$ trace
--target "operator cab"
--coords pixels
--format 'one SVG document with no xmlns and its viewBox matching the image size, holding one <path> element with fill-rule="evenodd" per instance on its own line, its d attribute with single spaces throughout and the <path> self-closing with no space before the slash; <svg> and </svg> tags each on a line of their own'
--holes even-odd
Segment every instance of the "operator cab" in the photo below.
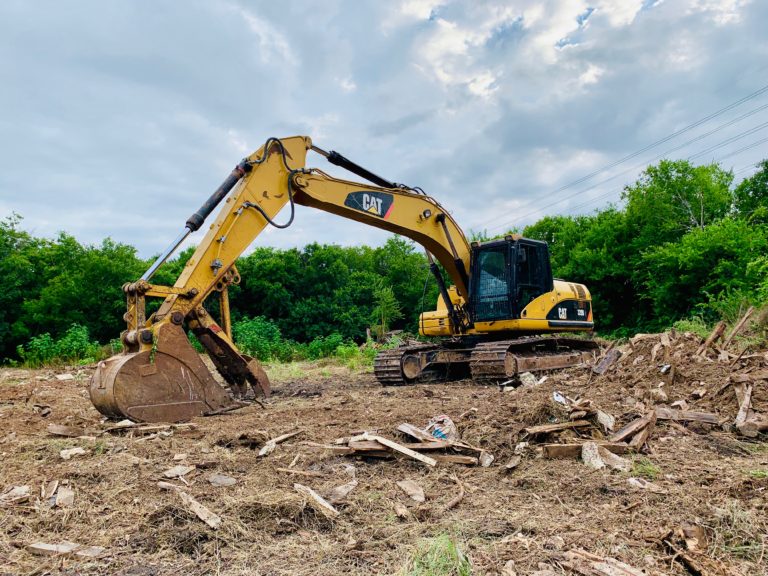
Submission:
<svg viewBox="0 0 768 576">
<path fill-rule="evenodd" d="M 518 319 L 523 309 L 535 298 L 554 289 L 547 242 L 522 238 L 516 235 L 508 236 L 502 240 L 472 245 L 472 267 L 470 291 L 471 317 L 474 322 L 485 322 L 510 319 Z"/>
</svg>

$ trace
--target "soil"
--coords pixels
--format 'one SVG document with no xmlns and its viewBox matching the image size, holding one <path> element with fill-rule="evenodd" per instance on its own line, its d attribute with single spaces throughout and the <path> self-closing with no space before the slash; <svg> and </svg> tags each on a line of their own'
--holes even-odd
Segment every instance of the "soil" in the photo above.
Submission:
<svg viewBox="0 0 768 576">
<path fill-rule="evenodd" d="M 227 415 L 194 419 L 194 427 L 162 430 L 159 435 L 104 431 L 108 426 L 89 402 L 87 388 L 93 367 L 44 370 L 0 369 L 0 494 L 20 485 L 31 488 L 28 501 L 0 505 L 0 574 L 116 574 L 127 576 L 222 574 L 303 575 L 394 574 L 405 568 L 412 553 L 427 540 L 445 532 L 456 540 L 478 574 L 500 574 L 505 566 L 519 575 L 572 574 L 562 563 L 563 553 L 576 548 L 624 562 L 649 575 L 683 575 L 692 573 L 662 542 L 662 537 L 686 524 L 701 527 L 707 541 L 687 554 L 708 568 L 706 574 L 768 575 L 768 443 L 765 436 L 744 439 L 732 427 L 739 406 L 727 376 L 768 368 L 768 353 L 751 351 L 735 362 L 734 355 L 694 357 L 700 340 L 693 335 L 646 336 L 622 347 L 623 356 L 601 376 L 584 367 L 549 374 L 545 382 L 505 391 L 469 382 L 382 388 L 371 375 L 324 363 L 271 367 L 274 395 L 264 408 L 256 404 Z M 616 430 L 658 405 L 685 399 L 689 410 L 715 413 L 720 425 L 659 421 L 643 453 L 623 455 L 634 467 L 628 472 L 589 468 L 578 458 L 553 460 L 542 457 L 541 443 L 603 438 L 601 425 L 531 439 L 523 428 L 568 420 L 568 410 L 552 398 L 555 390 L 570 398 L 586 400 L 616 418 Z M 463 441 L 488 451 L 495 459 L 489 467 L 439 463 L 434 469 L 408 458 L 385 459 L 336 454 L 306 443 L 328 444 L 367 430 L 400 442 L 408 441 L 394 430 L 403 421 L 423 428 L 432 417 L 443 413 L 453 418 Z M 339 517 L 327 519 L 292 485 L 302 483 L 324 496 L 354 477 L 359 483 L 338 507 Z M 103 558 L 33 556 L 26 547 L 39 542 L 54 544 L 69 542 L 105 548 Z M 222 519 L 215 531 L 190 511 L 176 491 L 160 489 L 159 480 L 176 485 Z M 54 479 L 74 490 L 74 504 L 52 507 L 40 488 Z M 304 431 L 261 458 L 257 453 L 267 440 L 298 428 Z M 768 414 L 768 381 L 754 384 L 753 410 Z M 396 482 L 414 480 L 425 492 L 425 502 L 412 501 Z M 47 429 L 52 424 L 76 427 L 85 438 L 55 437 Z M 164 477 L 163 472 L 177 465 L 196 466 L 181 479 Z M 217 473 L 236 479 L 232 486 L 214 486 L 207 479 Z M 81 446 L 87 453 L 64 461 L 61 450 Z M 650 480 L 655 490 L 637 488 L 628 481 L 632 476 Z M 458 495 L 458 482 L 466 489 L 464 497 L 448 511 L 445 506 Z M 505 468 L 517 449 L 523 460 L 511 470 Z M 672 537 L 682 551 L 687 547 L 678 534 Z M 706 389 L 702 399 L 694 399 L 694 390 Z M 277 469 L 311 472 L 306 477 Z"/>
</svg>

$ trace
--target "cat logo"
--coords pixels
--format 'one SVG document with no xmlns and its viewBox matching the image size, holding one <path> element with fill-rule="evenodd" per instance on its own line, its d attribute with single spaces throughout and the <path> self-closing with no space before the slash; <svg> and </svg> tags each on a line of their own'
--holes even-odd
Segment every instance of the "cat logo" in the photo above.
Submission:
<svg viewBox="0 0 768 576">
<path fill-rule="evenodd" d="M 384 219 L 388 219 L 393 205 L 393 194 L 378 192 L 370 192 L 358 191 L 349 193 L 344 201 L 344 205 L 350 208 L 370 214 Z"/>
<path fill-rule="evenodd" d="M 563 307 L 558 307 L 558 315 L 561 320 L 563 320 L 567 319 L 567 308 Z"/>
</svg>

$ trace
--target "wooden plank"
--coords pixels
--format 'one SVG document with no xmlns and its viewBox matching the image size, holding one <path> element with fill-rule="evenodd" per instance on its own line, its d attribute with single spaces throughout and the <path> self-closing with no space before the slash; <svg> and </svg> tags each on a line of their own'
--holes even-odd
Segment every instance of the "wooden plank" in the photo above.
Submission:
<svg viewBox="0 0 768 576">
<path fill-rule="evenodd" d="M 591 426 L 591 422 L 584 420 L 577 420 L 577 421 L 543 425 L 526 428 L 524 430 L 527 434 L 532 435 L 543 434 L 560 431 L 568 429 Z"/>
<path fill-rule="evenodd" d="M 746 383 L 755 382 L 759 380 L 768 380 L 768 370 L 757 370 L 751 373 L 737 374 L 733 374 L 730 376 L 730 380 L 735 383 Z"/>
<path fill-rule="evenodd" d="M 449 455 L 441 454 L 439 455 L 433 455 L 432 458 L 441 463 L 448 463 L 470 465 L 478 465 L 478 460 L 476 457 L 460 455 Z"/>
<path fill-rule="evenodd" d="M 308 501 L 313 508 L 328 518 L 333 519 L 339 516 L 340 512 L 331 504 L 311 488 L 295 482 L 294 489 L 301 494 L 309 499 Z"/>
<path fill-rule="evenodd" d="M 655 410 L 649 413 L 646 417 L 648 420 L 648 424 L 631 439 L 629 446 L 639 452 L 643 447 L 650 437 L 655 427 L 657 416 Z"/>
<path fill-rule="evenodd" d="M 722 337 L 725 331 L 726 325 L 724 321 L 720 321 L 713 330 L 712 332 L 701 346 L 700 346 L 695 355 L 700 355 L 704 354 L 709 347 L 718 339 Z"/>
<path fill-rule="evenodd" d="M 437 465 L 437 461 L 430 457 L 421 454 L 398 443 L 383 437 L 366 433 L 363 433 L 363 440 L 373 440 L 399 453 L 403 454 L 423 463 L 428 466 L 433 467 Z"/>
<path fill-rule="evenodd" d="M 663 406 L 656 406 L 655 411 L 656 417 L 660 420 L 687 421 L 693 421 L 710 424 L 718 425 L 719 421 L 716 415 L 711 413 L 681 410 L 676 410 Z"/>
<path fill-rule="evenodd" d="M 298 475 L 308 477 L 319 477 L 321 478 L 326 476 L 322 472 L 314 471 L 309 471 L 287 468 L 276 468 L 276 472 L 280 472 L 294 475 Z"/>
<path fill-rule="evenodd" d="M 285 434 L 284 434 L 272 439 L 268 440 L 265 444 L 260 450 L 258 454 L 259 458 L 265 456 L 269 454 L 275 450 L 277 445 L 285 441 L 302 433 L 304 430 L 298 429 Z"/>
<path fill-rule="evenodd" d="M 353 449 L 347 446 L 329 445 L 307 441 L 300 444 L 311 448 L 315 448 L 325 450 L 339 454 L 350 454 L 355 453 Z"/>
<path fill-rule="evenodd" d="M 545 458 L 552 459 L 577 458 L 581 453 L 583 443 L 570 443 L 568 444 L 547 444 L 543 445 L 543 454 Z M 625 454 L 629 449 L 628 444 L 621 442 L 601 442 L 597 441 L 598 445 L 615 454 Z"/>
<path fill-rule="evenodd" d="M 630 422 L 608 438 L 610 442 L 622 442 L 633 436 L 642 429 L 649 423 L 650 419 L 648 416 L 644 416 Z"/>
<path fill-rule="evenodd" d="M 414 438 L 419 441 L 426 442 L 436 441 L 437 439 L 429 433 L 409 423 L 402 423 L 397 427 L 397 431 Z"/>
<path fill-rule="evenodd" d="M 221 517 L 216 514 L 200 503 L 187 493 L 178 489 L 176 494 L 179 494 L 180 498 L 190 511 L 194 513 L 199 519 L 215 530 L 219 528 L 222 522 Z"/>
<path fill-rule="evenodd" d="M 746 421 L 750 411 L 752 391 L 753 388 L 751 384 L 747 384 L 744 388 L 743 396 L 740 402 L 739 410 L 734 423 L 738 430 Z"/>
<path fill-rule="evenodd" d="M 592 367 L 592 371 L 594 374 L 601 375 L 605 373 L 609 367 L 615 363 L 622 355 L 622 353 L 618 348 L 613 348 L 608 351 L 602 359 L 597 365 Z"/>
<path fill-rule="evenodd" d="M 754 311 L 754 307 L 750 306 L 747 311 L 724 341 L 723 346 L 726 349 L 730 343 L 735 336 L 739 333 L 751 315 Z"/>
</svg>

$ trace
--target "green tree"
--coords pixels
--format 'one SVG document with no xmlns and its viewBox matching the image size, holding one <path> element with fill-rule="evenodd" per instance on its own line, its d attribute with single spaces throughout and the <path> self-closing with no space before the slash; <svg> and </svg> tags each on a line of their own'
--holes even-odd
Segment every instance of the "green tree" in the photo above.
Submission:
<svg viewBox="0 0 768 576">
<path fill-rule="evenodd" d="M 379 337 L 383 337 L 389 330 L 391 322 L 402 317 L 402 309 L 400 304 L 397 299 L 391 286 L 385 283 L 384 279 L 377 279 L 374 289 L 374 295 L 375 305 L 372 311 L 371 316 L 372 321 L 376 323 L 375 331 Z"/>
<path fill-rule="evenodd" d="M 759 223 L 768 223 L 768 160 L 764 160 L 758 164 L 759 170 L 751 177 L 743 179 L 734 190 L 734 209 L 738 215 L 752 222 Z"/>
</svg>

